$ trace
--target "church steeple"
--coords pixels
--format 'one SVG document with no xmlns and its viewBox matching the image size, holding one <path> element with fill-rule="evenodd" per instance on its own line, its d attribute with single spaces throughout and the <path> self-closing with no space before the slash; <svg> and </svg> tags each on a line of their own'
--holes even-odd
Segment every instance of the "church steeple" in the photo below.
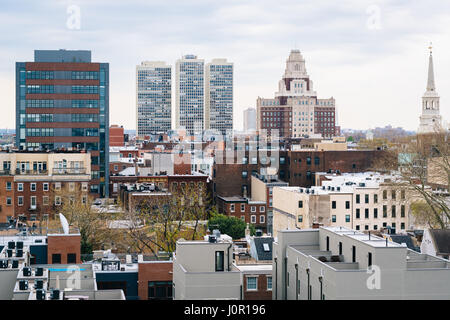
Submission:
<svg viewBox="0 0 450 320">
<path fill-rule="evenodd" d="M 432 48 L 431 43 L 429 48 L 430 50 L 429 63 L 428 72 L 427 91 L 435 91 L 434 69 L 433 66 Z"/>
</svg>

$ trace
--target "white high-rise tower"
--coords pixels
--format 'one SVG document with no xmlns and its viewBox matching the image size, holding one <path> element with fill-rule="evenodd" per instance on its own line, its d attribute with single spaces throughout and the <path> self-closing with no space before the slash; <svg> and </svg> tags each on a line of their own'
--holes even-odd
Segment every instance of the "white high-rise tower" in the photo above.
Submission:
<svg viewBox="0 0 450 320">
<path fill-rule="evenodd" d="M 420 117 L 420 125 L 417 133 L 431 133 L 436 132 L 440 130 L 442 126 L 442 118 L 440 114 L 440 109 L 439 102 L 440 98 L 436 90 L 435 85 L 433 63 L 432 50 L 432 46 L 429 47 L 430 51 L 428 73 L 427 89 L 422 98 L 422 113 Z"/>
</svg>

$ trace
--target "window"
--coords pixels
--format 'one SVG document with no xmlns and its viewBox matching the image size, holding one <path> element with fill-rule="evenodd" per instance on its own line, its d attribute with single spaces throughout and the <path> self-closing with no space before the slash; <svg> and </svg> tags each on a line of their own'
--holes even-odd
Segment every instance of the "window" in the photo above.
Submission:
<svg viewBox="0 0 450 320">
<path fill-rule="evenodd" d="M 367 207 L 365 210 L 365 219 L 368 219 L 369 217 L 369 210 Z"/>
<path fill-rule="evenodd" d="M 12 189 L 12 183 L 8 181 L 7 183 L 6 181 L 6 189 L 7 191 L 11 191 Z"/>
<path fill-rule="evenodd" d="M 307 157 L 306 161 L 307 165 L 311 165 L 311 157 Z"/>
<path fill-rule="evenodd" d="M 224 251 L 216 251 L 215 254 L 215 271 L 224 271 Z"/>
<path fill-rule="evenodd" d="M 265 222 L 265 216 L 264 215 L 260 215 L 260 224 L 264 224 Z"/>
<path fill-rule="evenodd" d="M 235 212 L 235 204 L 230 204 L 230 212 Z"/>
<path fill-rule="evenodd" d="M 401 190 L 401 200 L 405 200 L 405 190 Z"/>
<path fill-rule="evenodd" d="M 401 224 L 401 229 L 404 230 L 405 228 L 405 224 L 403 221 Z"/>
<path fill-rule="evenodd" d="M 372 202 L 377 203 L 378 203 L 378 195 L 376 194 L 374 194 L 374 201 Z"/>
<path fill-rule="evenodd" d="M 369 194 L 365 194 L 365 203 L 368 204 L 369 202 Z"/>
<path fill-rule="evenodd" d="M 7 206 L 12 205 L 12 198 L 11 197 L 7 197 L 6 200 L 6 205 L 9 205 Z"/>
<path fill-rule="evenodd" d="M 256 291 L 257 289 L 257 277 L 247 277 L 247 291 Z"/>
<path fill-rule="evenodd" d="M 31 183 L 30 186 L 30 190 L 32 191 L 36 191 L 36 183 Z"/>
<path fill-rule="evenodd" d="M 49 197 L 47 196 L 43 196 L 43 205 L 48 205 L 49 203 Z"/>
<path fill-rule="evenodd" d="M 273 277 L 269 276 L 267 278 L 267 289 L 268 291 L 272 290 L 272 278 Z"/>
<path fill-rule="evenodd" d="M 368 266 L 371 266 L 372 264 L 372 253 L 369 252 L 368 255 Z"/>
<path fill-rule="evenodd" d="M 49 191 L 49 183 L 43 183 L 43 191 Z"/>
<path fill-rule="evenodd" d="M 18 206 L 23 206 L 23 201 L 24 197 L 22 196 L 18 196 Z"/>
<path fill-rule="evenodd" d="M 396 216 L 396 206 L 394 205 L 393 204 L 391 209 L 392 217 L 393 218 L 397 217 Z"/>
<path fill-rule="evenodd" d="M 70 182 L 69 185 L 69 191 L 73 192 L 75 189 L 75 183 L 74 182 Z"/>
<path fill-rule="evenodd" d="M 172 299 L 173 293 L 173 285 L 171 281 L 149 281 L 148 284 L 148 300 L 168 300 Z"/>
<path fill-rule="evenodd" d="M 255 224 L 256 222 L 256 215 L 251 215 L 251 223 Z"/>
<path fill-rule="evenodd" d="M 360 217 L 360 209 L 358 209 L 360 208 L 356 209 L 356 219 L 359 219 Z"/>
<path fill-rule="evenodd" d="M 375 219 L 378 218 L 378 209 L 376 208 L 374 208 L 374 217 Z"/>
<path fill-rule="evenodd" d="M 30 199 L 30 205 L 32 208 L 36 208 L 37 203 L 36 202 L 36 196 L 31 196 Z"/>
<path fill-rule="evenodd" d="M 245 215 L 241 215 L 241 220 L 245 222 Z"/>
<path fill-rule="evenodd" d="M 303 201 L 298 201 L 298 208 L 303 208 Z"/>
<path fill-rule="evenodd" d="M 336 215 L 332 215 L 332 222 L 335 223 L 336 221 Z"/>
<path fill-rule="evenodd" d="M 383 205 L 383 217 L 386 218 L 387 216 L 387 205 Z"/>
<path fill-rule="evenodd" d="M 356 225 L 356 230 L 360 230 L 360 226 L 358 225 Z"/>
<path fill-rule="evenodd" d="M 254 212 L 256 212 L 256 206 L 251 206 L 251 210 L 252 214 Z"/>
<path fill-rule="evenodd" d="M 396 191 L 394 190 L 391 191 L 392 199 L 395 200 L 396 198 Z"/>
<path fill-rule="evenodd" d="M 240 208 L 241 206 L 240 210 L 241 208 L 241 212 L 245 212 L 245 204 L 241 204 Z"/>
<path fill-rule="evenodd" d="M 346 209 L 350 209 L 350 201 L 346 201 L 345 203 L 345 207 Z"/>
<path fill-rule="evenodd" d="M 23 183 L 18 183 L 17 186 L 17 191 L 23 191 Z"/>
<path fill-rule="evenodd" d="M 260 206 L 260 211 L 261 213 L 265 212 L 265 206 Z"/>
<path fill-rule="evenodd" d="M 60 191 L 61 189 L 61 184 L 62 183 L 58 182 L 54 184 L 54 187 L 56 191 Z"/>
<path fill-rule="evenodd" d="M 383 190 L 383 200 L 386 200 L 387 198 L 387 190 Z"/>
<path fill-rule="evenodd" d="M 356 203 L 359 204 L 360 202 L 360 196 L 358 193 L 356 196 Z"/>
<path fill-rule="evenodd" d="M 303 222 L 303 215 L 298 215 L 298 222 L 301 223 Z"/>
<path fill-rule="evenodd" d="M 247 178 L 248 176 L 248 172 L 246 171 L 242 171 L 242 178 Z"/>
<path fill-rule="evenodd" d="M 336 201 L 332 201 L 332 209 L 336 209 Z"/>
<path fill-rule="evenodd" d="M 60 204 L 61 206 L 61 197 L 59 196 L 55 196 L 55 205 L 59 206 Z"/>
<path fill-rule="evenodd" d="M 405 217 L 405 205 L 401 205 L 401 216 L 402 218 Z"/>
<path fill-rule="evenodd" d="M 350 222 L 350 215 L 345 215 L 345 220 L 346 222 Z"/>
<path fill-rule="evenodd" d="M 61 254 L 52 254 L 52 264 L 61 264 Z"/>
<path fill-rule="evenodd" d="M 74 263 L 75 265 L 76 261 L 76 254 L 74 253 L 68 253 L 67 256 L 67 263 Z"/>
</svg>

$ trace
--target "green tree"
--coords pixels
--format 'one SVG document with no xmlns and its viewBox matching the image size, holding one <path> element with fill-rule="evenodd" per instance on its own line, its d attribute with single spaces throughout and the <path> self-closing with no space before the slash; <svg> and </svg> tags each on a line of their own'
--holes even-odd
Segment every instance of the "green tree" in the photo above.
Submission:
<svg viewBox="0 0 450 320">
<path fill-rule="evenodd" d="M 239 239 L 245 237 L 246 223 L 242 220 L 232 216 L 228 216 L 221 214 L 214 214 L 208 221 L 208 227 L 210 230 L 217 229 L 223 234 L 226 234 L 234 239 Z M 251 235 L 255 235 L 255 227 L 252 225 L 249 226 Z"/>
</svg>

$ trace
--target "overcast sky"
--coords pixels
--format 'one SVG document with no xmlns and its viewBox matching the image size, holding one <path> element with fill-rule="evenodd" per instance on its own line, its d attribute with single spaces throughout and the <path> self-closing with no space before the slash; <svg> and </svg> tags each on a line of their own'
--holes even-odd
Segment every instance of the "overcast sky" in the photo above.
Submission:
<svg viewBox="0 0 450 320">
<path fill-rule="evenodd" d="M 110 123 L 123 125 L 128 129 L 136 129 L 135 86 L 135 66 L 145 60 L 165 61 L 172 65 L 184 54 L 193 53 L 207 62 L 214 58 L 226 58 L 234 63 L 234 125 L 237 130 L 242 128 L 243 109 L 255 106 L 257 97 L 272 98 L 285 68 L 285 61 L 291 49 L 298 48 L 306 59 L 306 67 L 320 99 L 334 96 L 338 110 L 338 120 L 342 128 L 366 129 L 389 124 L 411 130 L 417 130 L 421 108 L 421 96 L 425 92 L 428 58 L 428 44 L 433 41 L 434 66 L 437 90 L 441 97 L 441 113 L 446 121 L 450 120 L 450 1 L 430 0 L 367 1 L 363 0 L 279 0 L 275 1 L 259 0 L 252 1 L 238 0 L 161 0 L 157 1 L 143 0 L 44 0 L 36 1 L 0 0 L 0 85 L 1 107 L 0 128 L 15 128 L 15 61 L 33 61 L 33 49 L 78 49 L 91 50 L 93 62 L 110 62 Z M 79 8 L 80 20 L 75 19 Z"/>
</svg>

